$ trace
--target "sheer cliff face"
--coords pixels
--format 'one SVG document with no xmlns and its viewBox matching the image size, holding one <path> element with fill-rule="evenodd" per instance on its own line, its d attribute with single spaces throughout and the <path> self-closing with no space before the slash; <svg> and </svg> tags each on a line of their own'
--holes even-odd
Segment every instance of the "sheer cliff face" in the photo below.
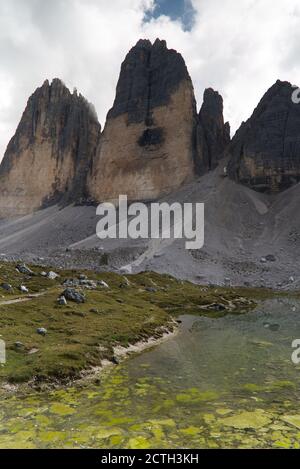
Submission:
<svg viewBox="0 0 300 469">
<path fill-rule="evenodd" d="M 224 152 L 230 142 L 230 127 L 229 123 L 224 123 L 223 108 L 223 98 L 219 93 L 210 88 L 205 90 L 203 102 L 199 115 L 200 137 L 199 141 L 202 148 L 201 154 L 204 162 L 204 166 L 213 169 L 217 166 L 220 159 L 224 156 Z"/>
<path fill-rule="evenodd" d="M 101 130 L 95 113 L 89 104 L 82 96 L 78 96 L 76 90 L 72 95 L 60 80 L 54 79 L 51 85 L 47 81 L 30 97 L 16 133 L 9 144 L 0 168 L 0 216 L 6 216 L 26 214 L 54 202 L 62 200 L 78 201 L 88 196 L 86 184 L 87 173 L 98 144 Z"/>
<path fill-rule="evenodd" d="M 97 201 L 118 199 L 119 194 L 127 194 L 130 200 L 153 199 L 178 188 L 181 184 L 193 178 L 196 159 L 202 157 L 197 154 L 196 141 L 197 117 L 193 86 L 183 59 L 176 51 L 167 49 L 165 41 L 157 40 L 153 45 L 148 41 L 141 41 L 130 51 L 122 65 L 114 104 L 108 115 L 101 142 L 88 179 L 88 184 L 91 195 Z"/>
<path fill-rule="evenodd" d="M 0 167 L 0 217 L 26 214 L 54 203 L 97 202 L 118 200 L 119 194 L 126 194 L 130 200 L 144 200 L 155 199 L 173 191 L 194 178 L 196 174 L 202 174 L 215 167 L 229 141 L 229 127 L 223 120 L 223 100 L 219 94 L 210 89 L 205 91 L 203 107 L 197 116 L 193 86 L 182 56 L 175 51 L 167 48 L 165 41 L 156 40 L 154 44 L 142 39 L 128 54 L 122 66 L 113 107 L 108 114 L 105 128 L 102 134 L 95 112 L 87 101 L 75 91 L 72 95 L 61 81 L 56 78 L 50 85 L 47 80 L 30 98 L 15 135 L 10 142 Z"/>
<path fill-rule="evenodd" d="M 287 82 L 277 81 L 268 91 L 262 99 L 249 120 L 242 125 L 233 139 L 229 152 L 231 157 L 228 169 L 229 176 L 239 182 L 259 191 L 272 192 L 283 190 L 300 181 L 300 105 L 292 103 L 292 95 L 294 88 Z"/>
</svg>

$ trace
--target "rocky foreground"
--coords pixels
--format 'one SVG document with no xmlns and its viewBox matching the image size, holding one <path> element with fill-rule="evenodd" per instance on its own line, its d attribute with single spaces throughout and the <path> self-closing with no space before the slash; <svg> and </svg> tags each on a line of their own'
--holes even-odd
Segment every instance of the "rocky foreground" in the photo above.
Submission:
<svg viewBox="0 0 300 469">
<path fill-rule="evenodd" d="M 83 371 L 100 366 L 103 361 L 118 362 L 116 351 L 117 346 L 128 347 L 151 337 L 158 338 L 176 326 L 175 319 L 182 314 L 206 315 L 212 317 L 219 317 L 229 313 L 242 313 L 254 307 L 254 300 L 268 297 L 272 292 L 265 290 L 253 290 L 224 288 L 222 289 L 201 287 L 166 276 L 150 273 L 140 274 L 128 277 L 110 273 L 98 274 L 88 271 L 56 271 L 22 264 L 1 263 L 0 267 L 1 313 L 1 333 L 6 342 L 7 352 L 7 365 L 0 369 L 0 379 L 2 383 L 18 384 L 28 382 L 33 386 L 38 387 L 43 383 L 61 383 L 80 377 Z"/>
</svg>

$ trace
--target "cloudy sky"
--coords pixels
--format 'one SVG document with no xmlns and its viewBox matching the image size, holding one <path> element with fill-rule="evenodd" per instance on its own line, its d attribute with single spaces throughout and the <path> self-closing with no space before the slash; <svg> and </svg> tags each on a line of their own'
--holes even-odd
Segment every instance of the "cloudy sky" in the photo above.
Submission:
<svg viewBox="0 0 300 469">
<path fill-rule="evenodd" d="M 225 116 L 231 123 L 234 131 L 247 118 L 263 94 L 278 78 L 290 81 L 294 84 L 300 83 L 300 0 L 275 1 L 270 0 L 136 0 L 0 0 L 0 158 L 14 132 L 30 94 L 47 78 L 60 77 L 70 89 L 76 88 L 89 100 L 95 104 L 101 124 L 105 123 L 105 117 L 113 101 L 121 62 L 129 49 L 139 38 L 166 39 L 169 47 L 177 49 L 183 54 L 193 80 L 198 107 L 201 105 L 204 88 L 212 86 L 224 96 Z"/>
</svg>

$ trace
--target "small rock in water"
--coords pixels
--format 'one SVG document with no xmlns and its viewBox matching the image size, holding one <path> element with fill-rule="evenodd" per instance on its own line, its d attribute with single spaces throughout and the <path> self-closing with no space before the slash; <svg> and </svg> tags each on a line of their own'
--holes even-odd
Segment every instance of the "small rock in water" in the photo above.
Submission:
<svg viewBox="0 0 300 469">
<path fill-rule="evenodd" d="M 39 328 L 38 327 L 37 332 L 39 335 L 46 336 L 48 331 L 46 330 L 48 329 L 43 328 Z"/>
<path fill-rule="evenodd" d="M 74 289 L 68 288 L 63 292 L 63 296 L 66 298 L 64 299 L 75 302 L 79 304 L 80 303 L 85 303 L 85 296 L 81 293 L 78 292 Z"/>
<path fill-rule="evenodd" d="M 67 301 L 65 297 L 64 296 L 60 296 L 62 297 L 58 298 L 58 304 L 62 306 L 66 306 L 67 305 Z"/>
<path fill-rule="evenodd" d="M 33 276 L 36 274 L 24 264 L 18 264 L 16 267 L 17 270 L 21 273 L 25 275 Z"/>
<path fill-rule="evenodd" d="M 1 285 L 1 289 L 2 288 L 7 291 L 10 292 L 13 290 L 12 285 L 11 285 L 7 283 L 2 283 Z"/>
<path fill-rule="evenodd" d="M 29 291 L 27 287 L 23 285 L 20 286 L 20 291 L 23 293 L 29 293 Z"/>
<path fill-rule="evenodd" d="M 289 279 L 290 284 L 291 283 L 294 283 L 295 281 L 295 279 L 292 275 Z"/>
<path fill-rule="evenodd" d="M 260 260 L 261 263 L 267 263 L 267 259 L 264 257 L 263 256 Z"/>
<path fill-rule="evenodd" d="M 47 279 L 54 280 L 60 276 L 56 273 L 52 271 L 50 271 L 47 276 L 49 278 Z"/>
</svg>

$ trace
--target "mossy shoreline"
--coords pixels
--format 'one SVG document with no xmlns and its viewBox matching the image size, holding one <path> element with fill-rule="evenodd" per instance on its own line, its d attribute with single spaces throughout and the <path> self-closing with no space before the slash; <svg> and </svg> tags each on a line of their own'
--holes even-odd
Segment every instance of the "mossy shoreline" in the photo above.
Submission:
<svg viewBox="0 0 300 469">
<path fill-rule="evenodd" d="M 30 275 L 18 272 L 15 263 L 0 263 L 0 285 L 7 284 L 13 286 L 10 292 L 1 287 L 0 310 L 0 334 L 6 345 L 7 363 L 0 368 L 0 388 L 23 390 L 27 387 L 40 390 L 47 386 L 58 386 L 70 384 L 104 363 L 115 363 L 119 360 L 115 355 L 116 348 L 121 347 L 125 350 L 136 344 L 146 344 L 149 339 L 160 340 L 164 334 L 172 333 L 176 328 L 176 318 L 184 314 L 205 315 L 215 318 L 229 314 L 241 314 L 254 308 L 259 300 L 282 294 L 271 290 L 223 287 L 203 287 L 168 276 L 150 272 L 127 276 L 110 273 L 97 273 L 93 271 L 58 270 L 59 277 L 52 280 L 45 276 L 45 266 L 28 266 L 34 274 Z M 59 305 L 57 300 L 66 288 L 66 280 L 76 282 L 76 290 L 85 296 L 85 302 L 80 304 L 68 301 L 67 305 Z M 81 277 L 91 282 L 92 287 L 77 282 Z M 29 293 L 21 294 L 18 288 L 22 285 L 27 287 Z M 36 332 L 42 327 L 48 332 L 43 336 Z"/>
</svg>

